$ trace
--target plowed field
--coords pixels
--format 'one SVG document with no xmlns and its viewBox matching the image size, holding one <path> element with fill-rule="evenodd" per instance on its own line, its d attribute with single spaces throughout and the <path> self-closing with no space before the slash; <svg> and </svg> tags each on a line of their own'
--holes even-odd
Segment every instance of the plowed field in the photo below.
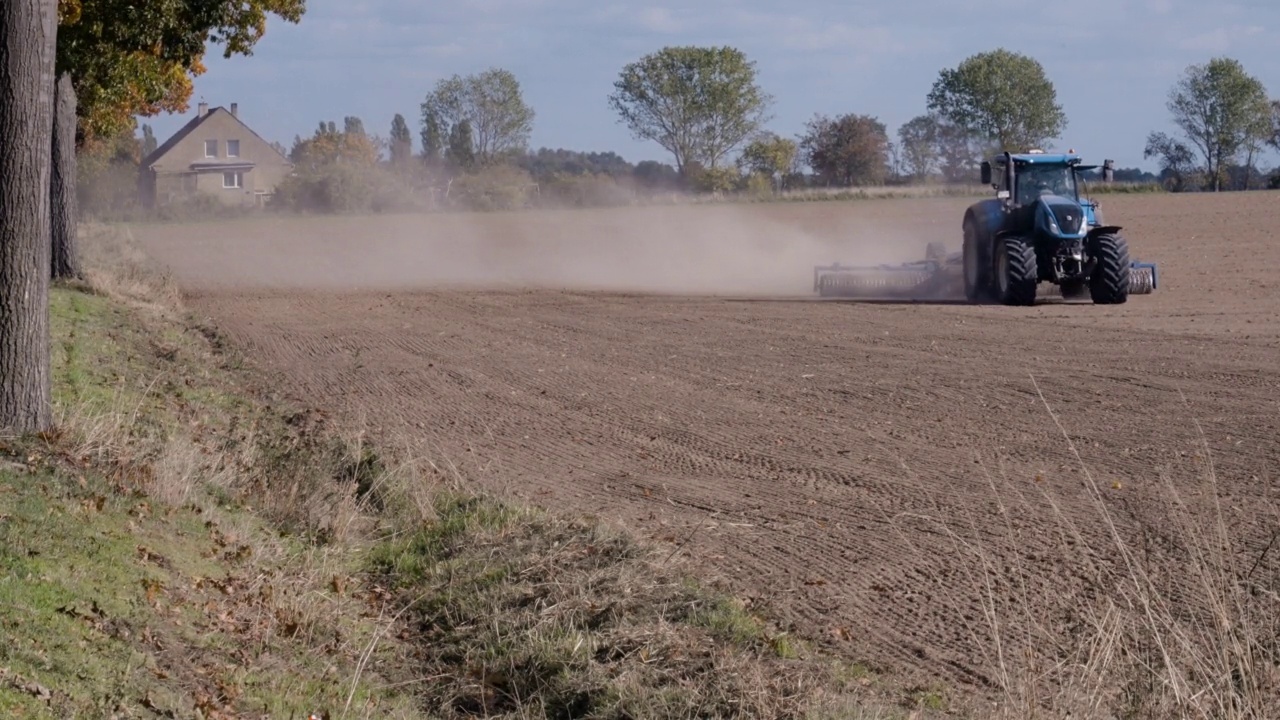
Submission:
<svg viewBox="0 0 1280 720">
<path fill-rule="evenodd" d="M 1184 532 L 1223 520 L 1232 542 L 1228 560 L 1274 578 L 1280 548 L 1263 553 L 1277 529 L 1277 471 L 1280 461 L 1280 244 L 1275 240 L 1280 194 L 1102 197 L 1106 219 L 1124 226 L 1134 257 L 1159 261 L 1161 289 L 1114 308 L 1056 301 L 1029 308 L 951 304 L 878 304 L 812 300 L 809 294 L 814 263 L 913 260 L 936 238 L 957 249 L 963 200 L 900 200 L 396 218 L 256 221 L 139 230 L 149 251 L 173 267 L 197 311 L 209 317 L 289 391 L 351 423 L 421 443 L 422 451 L 492 489 L 519 494 L 540 505 L 620 520 L 639 533 L 679 545 L 744 595 L 765 600 L 809 636 L 829 640 L 851 657 L 888 671 L 964 685 L 996 683 L 1000 661 L 1020 658 L 1022 640 L 1051 657 L 1087 639 L 1086 615 L 1101 599 L 1121 593 L 1136 571 L 1171 580 L 1178 602 L 1197 608 L 1197 587 L 1175 588 L 1188 560 Z"/>
</svg>

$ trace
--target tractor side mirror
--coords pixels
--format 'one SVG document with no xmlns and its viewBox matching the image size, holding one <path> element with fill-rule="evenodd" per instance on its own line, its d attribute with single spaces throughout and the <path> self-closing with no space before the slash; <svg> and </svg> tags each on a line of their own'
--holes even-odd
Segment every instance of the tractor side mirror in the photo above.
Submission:
<svg viewBox="0 0 1280 720">
<path fill-rule="evenodd" d="M 992 185 L 992 168 L 990 162 L 986 161 L 983 161 L 980 166 L 981 178 L 981 183 L 984 185 Z"/>
</svg>

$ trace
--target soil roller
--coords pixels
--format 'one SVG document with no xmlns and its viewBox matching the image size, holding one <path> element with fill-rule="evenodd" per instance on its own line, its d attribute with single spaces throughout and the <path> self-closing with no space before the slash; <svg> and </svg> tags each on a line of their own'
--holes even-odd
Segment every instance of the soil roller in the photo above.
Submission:
<svg viewBox="0 0 1280 720">
<path fill-rule="evenodd" d="M 814 267 L 813 289 L 820 297 L 884 299 L 959 299 L 964 297 L 964 256 L 962 252 L 947 253 L 943 243 L 929 243 L 923 260 L 895 265 L 891 264 L 861 266 L 836 264 Z M 1155 263 L 1131 261 L 1128 274 L 1128 295 L 1152 294 L 1158 287 L 1158 270 Z M 1087 289 L 1080 288 L 1075 295 L 1063 292 L 1061 285 L 1052 285 L 1042 296 L 1070 298 L 1087 294 Z"/>
</svg>

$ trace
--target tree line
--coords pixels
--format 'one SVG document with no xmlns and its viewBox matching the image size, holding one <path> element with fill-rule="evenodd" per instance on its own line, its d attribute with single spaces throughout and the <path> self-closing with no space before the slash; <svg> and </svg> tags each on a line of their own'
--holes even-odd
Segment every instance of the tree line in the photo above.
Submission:
<svg viewBox="0 0 1280 720">
<path fill-rule="evenodd" d="M 676 46 L 652 52 L 623 67 L 606 102 L 634 137 L 655 143 L 669 154 L 669 161 L 632 164 L 614 153 L 528 147 L 537 112 L 527 103 L 516 75 L 502 67 L 443 79 L 424 97 L 412 120 L 396 113 L 386 134 L 369 133 L 360 118 L 321 122 L 310 137 L 295 137 L 291 149 L 280 148 L 296 165 L 296 173 L 278 189 L 273 205 L 287 209 L 328 212 L 409 210 L 448 207 L 471 209 L 619 204 L 656 194 L 734 192 L 768 194 L 799 189 L 931 184 L 975 184 L 979 161 L 1003 149 L 1049 148 L 1069 122 L 1042 64 L 1030 57 L 1001 48 L 970 56 L 952 68 L 941 70 L 925 97 L 925 111 L 892 132 L 877 116 L 855 112 L 811 117 L 796 136 L 785 137 L 769 129 L 773 99 L 759 84 L 756 64 L 735 47 Z M 1234 59 L 1218 58 L 1188 68 L 1171 90 L 1167 107 L 1182 136 L 1152 132 L 1143 156 L 1159 161 L 1158 174 L 1134 168 L 1115 169 L 1115 181 L 1158 184 L 1171 191 L 1249 189 L 1280 185 L 1280 171 L 1256 167 L 1266 148 L 1280 149 L 1280 102 L 1269 100 L 1266 88 Z M 142 140 L 99 143 L 98 154 L 114 156 L 115 161 L 92 160 L 82 178 L 81 201 L 91 208 L 122 208 L 119 178 L 132 171 L 129 158 L 146 152 L 121 153 L 121 147 L 148 143 L 146 126 Z"/>
<path fill-rule="evenodd" d="M 606 102 L 635 137 L 665 149 L 671 162 L 630 164 L 615 154 L 527 148 L 537 112 L 526 103 L 515 74 L 500 68 L 441 80 L 420 104 L 418 150 L 404 115 L 395 115 L 387 138 L 368 138 L 360 128 L 350 141 L 368 149 L 360 165 L 310 151 L 321 138 L 296 139 L 290 157 L 303 168 L 278 197 L 280 206 L 326 210 L 401 208 L 419 199 L 472 208 L 510 207 L 541 203 L 560 205 L 606 204 L 648 192 L 772 192 L 818 187 L 854 187 L 892 184 L 975 183 L 979 161 L 996 152 L 1046 148 L 1064 132 L 1069 120 L 1041 63 L 1030 57 L 1001 48 L 977 54 L 940 73 L 926 96 L 926 112 L 902 124 L 892 136 L 884 123 L 871 114 L 814 115 L 796 137 L 785 137 L 768 129 L 773 98 L 759 84 L 756 64 L 736 47 L 676 46 L 655 51 L 623 67 Z M 1130 167 L 1116 170 L 1115 180 L 1160 183 L 1173 191 L 1247 189 L 1280 184 L 1280 169 L 1269 174 L 1255 166 L 1266 148 L 1280 149 L 1280 101 L 1270 101 L 1265 86 L 1233 59 L 1219 58 L 1189 67 L 1171 90 L 1167 107 L 1182 137 L 1152 132 L 1143 155 L 1161 162 L 1158 175 Z M 333 195 L 340 188 L 352 194 L 342 198 Z"/>
</svg>

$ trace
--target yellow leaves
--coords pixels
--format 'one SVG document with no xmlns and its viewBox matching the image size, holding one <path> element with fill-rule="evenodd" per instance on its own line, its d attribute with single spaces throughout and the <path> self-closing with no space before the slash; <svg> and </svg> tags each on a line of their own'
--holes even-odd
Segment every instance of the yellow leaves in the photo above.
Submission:
<svg viewBox="0 0 1280 720">
<path fill-rule="evenodd" d="M 81 134 L 87 140 L 97 136 L 112 136 L 134 126 L 134 117 L 187 111 L 194 78 L 207 72 L 203 59 L 208 43 L 191 41 L 196 37 L 225 45 L 227 55 L 248 55 L 265 32 L 268 12 L 297 23 L 305 10 L 305 0 L 246 0 L 213 2 L 219 11 L 207 14 L 193 27 L 191 17 L 182 10 L 186 3 L 134 3 L 128 6 L 146 16 L 141 25 L 131 26 L 120 17 L 122 5 L 104 0 L 58 0 L 59 24 L 67 34 L 68 43 L 60 34 L 58 66 L 71 74 L 76 87 Z"/>
<path fill-rule="evenodd" d="M 333 164 L 348 164 L 358 166 L 370 167 L 376 164 L 379 154 L 378 148 L 368 136 L 361 134 L 351 134 L 339 132 L 318 131 L 313 137 L 304 141 L 297 148 L 298 161 L 299 165 L 319 166 Z"/>
<path fill-rule="evenodd" d="M 58 13 L 59 25 L 71 25 L 76 23 L 80 20 L 82 13 L 82 6 L 80 0 L 58 0 Z"/>
<path fill-rule="evenodd" d="M 81 124 L 86 143 L 96 138 L 113 136 L 134 126 L 134 117 L 138 115 L 149 116 L 163 112 L 180 113 L 187 111 L 193 90 L 193 76 L 204 72 L 205 68 L 198 58 L 190 69 L 175 61 L 162 59 L 148 50 L 120 54 L 105 75 L 97 79 L 93 86 L 81 91 Z"/>
</svg>

